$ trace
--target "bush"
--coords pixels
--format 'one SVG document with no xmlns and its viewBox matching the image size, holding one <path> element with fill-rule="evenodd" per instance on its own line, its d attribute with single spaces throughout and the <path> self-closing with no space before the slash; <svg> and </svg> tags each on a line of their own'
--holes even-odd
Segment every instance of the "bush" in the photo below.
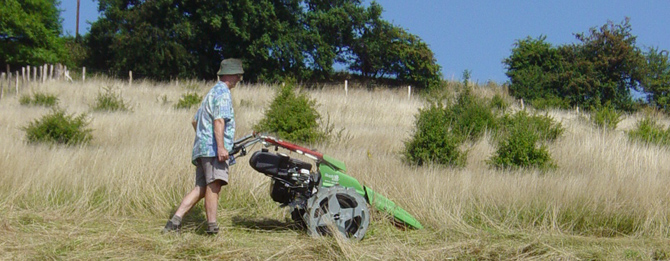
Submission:
<svg viewBox="0 0 670 261">
<path fill-rule="evenodd" d="M 504 111 L 508 109 L 510 105 L 510 103 L 506 100 L 503 97 L 503 96 L 498 93 L 497 93 L 492 97 L 491 102 L 491 107 L 497 109 Z"/>
<path fill-rule="evenodd" d="M 566 109 L 570 108 L 569 100 L 568 102 L 567 100 L 557 97 L 556 97 L 551 96 L 546 98 L 541 97 L 531 100 L 530 105 L 534 108 L 540 110 L 545 110 L 554 108 L 557 109 Z"/>
<path fill-rule="evenodd" d="M 547 115 L 530 115 L 524 111 L 519 111 L 512 116 L 505 114 L 501 120 L 501 126 L 498 133 L 503 137 L 506 133 L 510 133 L 520 126 L 527 129 L 532 132 L 536 133 L 539 139 L 545 141 L 553 141 L 560 137 L 564 131 L 561 123 L 556 121 L 551 117 Z"/>
<path fill-rule="evenodd" d="M 188 92 L 184 94 L 183 93 L 180 99 L 174 107 L 176 109 L 189 109 L 196 105 L 200 104 L 202 101 L 203 97 L 199 95 L 195 92 Z"/>
<path fill-rule="evenodd" d="M 66 115 L 65 111 L 61 109 L 54 109 L 51 114 L 44 115 L 41 119 L 32 121 L 28 126 L 23 128 L 26 132 L 26 137 L 29 142 L 40 142 L 62 144 L 68 145 L 83 144 L 87 143 L 92 139 L 91 132 L 92 130 L 87 128 L 89 122 L 86 120 L 87 116 L 85 113 L 78 116 L 70 115 Z"/>
<path fill-rule="evenodd" d="M 457 135 L 451 131 L 451 124 L 449 114 L 449 108 L 444 107 L 441 103 L 432 103 L 427 109 L 420 109 L 415 122 L 416 129 L 410 140 L 405 142 L 405 149 L 404 156 L 409 163 L 417 165 L 423 165 L 429 163 L 433 163 L 451 166 L 464 166 L 467 157 L 467 153 L 460 150 L 460 146 L 464 140 L 463 136 Z"/>
<path fill-rule="evenodd" d="M 36 92 L 38 93 L 33 93 L 32 97 L 29 95 L 22 95 L 19 100 L 19 101 L 21 105 L 30 105 L 37 106 L 52 107 L 56 106 L 58 103 L 58 99 L 55 95 L 51 94 L 43 93 Z"/>
<path fill-rule="evenodd" d="M 645 118 L 637 122 L 636 127 L 634 130 L 628 132 L 628 136 L 631 141 L 638 141 L 642 142 L 646 144 L 654 144 L 662 146 L 670 146 L 670 127 L 664 130 L 662 125 L 661 125 L 655 120 L 650 117 L 645 117 Z"/>
<path fill-rule="evenodd" d="M 542 141 L 552 141 L 559 137 L 564 130 L 560 123 L 556 123 L 550 116 L 530 115 L 524 111 L 520 111 L 512 116 L 506 115 L 503 118 L 503 128 L 501 128 L 501 138 L 497 145 L 496 153 L 489 159 L 488 163 L 497 168 L 526 168 L 533 167 L 541 169 L 555 168 L 546 146 Z"/>
<path fill-rule="evenodd" d="M 264 118 L 253 127 L 257 131 L 274 133 L 280 138 L 292 141 L 303 142 L 318 142 L 327 140 L 329 133 L 321 128 L 319 122 L 321 115 L 315 110 L 316 102 L 310 99 L 304 94 L 296 95 L 294 84 L 287 84 L 278 90 L 276 95 L 269 108 L 265 111 Z"/>
<path fill-rule="evenodd" d="M 490 102 L 482 98 L 476 96 L 471 93 L 470 89 L 466 88 L 458 97 L 455 105 L 448 108 L 449 112 L 447 115 L 451 120 L 449 123 L 453 125 L 452 129 L 457 135 L 465 137 L 470 140 L 475 140 L 480 137 L 486 129 L 493 129 L 497 128 L 497 116 L 491 109 Z"/>
<path fill-rule="evenodd" d="M 112 87 L 105 87 L 103 92 L 99 92 L 96 98 L 96 101 L 92 108 L 95 111 L 126 111 L 130 110 L 124 101 L 120 94 L 115 93 Z"/>
<path fill-rule="evenodd" d="M 612 130 L 616 129 L 617 125 L 622 119 L 622 113 L 618 111 L 612 106 L 599 106 L 598 108 L 594 108 L 591 117 L 592 122 L 597 126 L 601 128 Z"/>
<path fill-rule="evenodd" d="M 523 125 L 516 125 L 504 139 L 500 140 L 497 146 L 496 153 L 489 159 L 488 163 L 497 168 L 528 168 L 533 167 L 541 169 L 555 168 L 546 146 L 543 144 L 538 145 L 539 136 L 537 133 Z"/>
</svg>

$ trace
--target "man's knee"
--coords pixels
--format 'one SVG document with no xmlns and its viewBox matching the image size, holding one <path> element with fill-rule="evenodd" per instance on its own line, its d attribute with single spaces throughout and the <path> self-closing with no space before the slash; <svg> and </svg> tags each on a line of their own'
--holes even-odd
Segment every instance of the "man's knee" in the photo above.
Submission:
<svg viewBox="0 0 670 261">
<path fill-rule="evenodd" d="M 222 186 L 222 182 L 224 181 L 219 180 L 215 180 L 213 181 L 207 185 L 207 186 L 211 192 L 218 194 L 220 191 Z"/>
</svg>

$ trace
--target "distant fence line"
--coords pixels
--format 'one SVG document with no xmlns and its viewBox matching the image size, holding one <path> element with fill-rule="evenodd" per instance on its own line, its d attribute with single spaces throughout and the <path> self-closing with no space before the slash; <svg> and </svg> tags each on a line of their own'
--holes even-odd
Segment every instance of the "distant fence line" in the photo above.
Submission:
<svg viewBox="0 0 670 261">
<path fill-rule="evenodd" d="M 24 88 L 31 83 L 45 83 L 48 81 L 67 81 L 74 82 L 67 67 L 61 64 L 45 64 L 40 66 L 26 66 L 12 72 L 8 64 L 5 72 L 0 73 L 0 99 L 4 98 L 5 91 L 6 89 L 8 94 L 13 88 L 16 95 L 18 93 L 20 88 Z M 345 102 L 348 95 L 348 80 L 344 80 L 344 86 Z M 85 83 L 86 77 L 86 67 L 82 67 L 81 81 Z M 133 81 L 133 76 L 132 71 L 129 71 L 128 85 L 131 86 Z M 409 100 L 412 95 L 412 87 L 407 85 L 407 96 Z M 179 84 L 178 77 L 175 82 L 177 87 Z"/>
<path fill-rule="evenodd" d="M 0 99 L 3 99 L 5 93 L 9 93 L 13 91 L 18 94 L 19 90 L 24 88 L 33 83 L 45 83 L 48 81 L 73 81 L 70 75 L 70 72 L 66 66 L 61 64 L 45 64 L 38 66 L 26 66 L 14 69 L 14 70 L 7 64 L 5 72 L 0 73 Z M 82 67 L 82 81 L 85 81 L 86 73 L 86 68 Z"/>
</svg>

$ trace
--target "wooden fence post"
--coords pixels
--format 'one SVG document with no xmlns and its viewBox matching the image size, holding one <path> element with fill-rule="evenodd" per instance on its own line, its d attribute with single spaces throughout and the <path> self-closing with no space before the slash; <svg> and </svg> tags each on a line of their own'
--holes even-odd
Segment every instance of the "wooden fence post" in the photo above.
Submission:
<svg viewBox="0 0 670 261">
<path fill-rule="evenodd" d="M 1 100 L 4 96 L 4 82 L 5 74 L 3 71 L 0 75 L 0 98 Z"/>
<path fill-rule="evenodd" d="M 346 80 L 344 81 L 345 97 L 348 96 L 348 80 Z"/>
<path fill-rule="evenodd" d="M 15 84 L 15 92 L 18 96 L 18 92 L 19 78 L 19 71 L 16 71 Z"/>
<path fill-rule="evenodd" d="M 86 67 L 82 67 L 82 82 L 85 82 L 86 74 Z"/>
<path fill-rule="evenodd" d="M 129 71 L 129 87 L 132 86 L 133 77 L 132 76 L 132 71 Z"/>
<path fill-rule="evenodd" d="M 412 99 L 411 98 L 411 86 L 412 85 L 408 86 L 408 100 Z"/>
<path fill-rule="evenodd" d="M 37 80 L 37 68 L 35 65 L 33 68 L 33 82 L 36 82 Z"/>
<path fill-rule="evenodd" d="M 22 68 L 22 74 L 21 72 L 22 77 L 22 81 L 24 82 L 26 81 L 26 77 L 25 73 L 26 73 L 25 69 L 27 68 L 23 67 Z"/>
<path fill-rule="evenodd" d="M 54 69 L 54 65 L 52 64 L 50 64 L 49 67 L 50 68 L 49 79 L 52 80 L 54 79 L 54 74 L 53 76 Z"/>
</svg>

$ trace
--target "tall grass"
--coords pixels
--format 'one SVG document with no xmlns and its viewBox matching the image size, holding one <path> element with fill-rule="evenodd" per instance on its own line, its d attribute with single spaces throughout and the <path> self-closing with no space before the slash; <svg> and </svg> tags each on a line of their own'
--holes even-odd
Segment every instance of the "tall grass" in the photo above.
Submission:
<svg viewBox="0 0 670 261">
<path fill-rule="evenodd" d="M 430 166 L 408 166 L 402 160 L 403 143 L 411 134 L 415 115 L 424 104 L 419 97 L 408 98 L 403 90 L 368 90 L 351 88 L 346 98 L 340 87 L 327 87 L 307 92 L 317 103 L 320 114 L 329 116 L 336 129 L 344 129 L 348 138 L 316 146 L 318 150 L 347 163 L 349 173 L 363 183 L 393 200 L 418 218 L 427 229 L 420 231 L 399 231 L 376 211 L 366 239 L 357 244 L 335 238 L 313 239 L 287 225 L 288 215 L 270 200 L 267 190 L 268 178 L 255 172 L 241 159 L 232 167 L 231 183 L 222 190 L 219 217 L 223 234 L 214 239 L 199 235 L 205 218 L 200 206 L 187 217 L 185 233 L 177 237 L 159 235 L 159 230 L 184 195 L 193 185 L 193 166 L 189 163 L 193 132 L 190 122 L 196 109 L 175 110 L 159 101 L 161 96 L 176 101 L 184 91 L 176 87 L 148 82 L 134 83 L 131 88 L 111 79 L 94 79 L 82 84 L 61 83 L 38 86 L 39 91 L 59 93 L 60 106 L 75 114 L 87 112 L 101 86 L 116 86 L 133 102 L 134 114 L 91 114 L 92 143 L 78 147 L 56 147 L 26 143 L 21 127 L 49 112 L 48 108 L 20 106 L 17 97 L 0 100 L 0 245 L 0 258 L 59 259 L 137 258 L 344 259 L 442 259 L 451 257 L 471 259 L 580 258 L 622 258 L 631 253 L 647 259 L 670 252 L 666 243 L 670 234 L 670 195 L 666 186 L 670 183 L 670 152 L 666 148 L 629 142 L 624 131 L 631 129 L 636 116 L 627 116 L 616 131 L 602 131 L 574 112 L 554 111 L 548 113 L 566 129 L 563 135 L 548 147 L 558 169 L 543 173 L 533 170 L 495 170 L 485 163 L 495 151 L 492 134 L 463 146 L 469 151 L 466 167 L 455 169 Z M 236 115 L 238 137 L 251 132 L 251 127 L 261 119 L 277 87 L 265 85 L 241 85 L 232 91 Z M 198 92 L 202 95 L 214 84 L 202 82 Z"/>
</svg>

